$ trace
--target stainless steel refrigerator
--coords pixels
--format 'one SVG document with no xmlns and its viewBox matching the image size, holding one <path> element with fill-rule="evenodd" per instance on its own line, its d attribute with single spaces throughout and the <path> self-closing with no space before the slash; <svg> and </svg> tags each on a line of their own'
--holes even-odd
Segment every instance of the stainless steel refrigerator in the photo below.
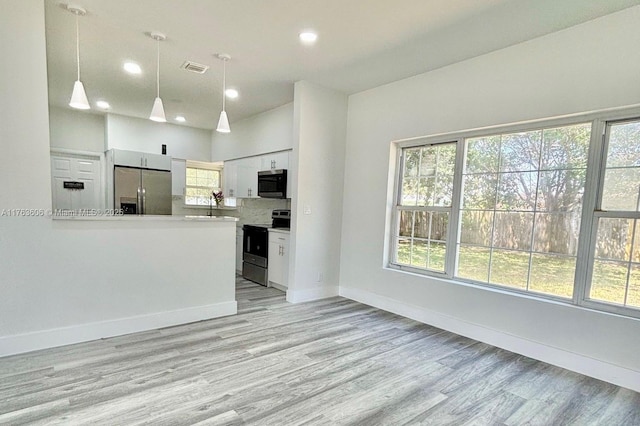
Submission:
<svg viewBox="0 0 640 426">
<path fill-rule="evenodd" d="M 171 192 L 172 188 L 171 175 L 171 171 L 152 170 L 118 166 L 114 166 L 114 205 L 116 209 L 122 209 L 124 214 L 161 215 L 172 215 L 172 201 Z"/>
</svg>

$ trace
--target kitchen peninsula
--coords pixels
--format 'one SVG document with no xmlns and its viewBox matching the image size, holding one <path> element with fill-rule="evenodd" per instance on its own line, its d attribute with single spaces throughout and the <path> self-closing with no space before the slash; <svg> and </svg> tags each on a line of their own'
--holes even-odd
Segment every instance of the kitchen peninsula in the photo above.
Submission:
<svg viewBox="0 0 640 426">
<path fill-rule="evenodd" d="M 123 215 L 119 216 L 60 216 L 52 218 L 10 218 L 12 225 L 0 229 L 8 239 L 11 233 L 29 232 L 40 236 L 38 246 L 14 246 L 15 260 L 20 263 L 22 259 L 38 259 L 36 263 L 13 265 L 35 276 L 46 277 L 47 284 L 58 289 L 38 299 L 34 294 L 33 310 L 26 320 L 12 326 L 6 323 L 0 341 L 0 356 L 159 328 L 233 314 L 237 312 L 235 297 L 235 254 L 236 218 L 195 216 L 150 216 Z"/>
</svg>

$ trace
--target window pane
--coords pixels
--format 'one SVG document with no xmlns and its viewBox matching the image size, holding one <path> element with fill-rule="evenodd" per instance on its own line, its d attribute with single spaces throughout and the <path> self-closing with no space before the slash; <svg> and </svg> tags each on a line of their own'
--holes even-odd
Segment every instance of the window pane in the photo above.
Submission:
<svg viewBox="0 0 640 426">
<path fill-rule="evenodd" d="M 533 213 L 513 212 L 496 212 L 495 217 L 493 237 L 493 246 L 508 249 L 527 250 L 531 250 L 531 237 L 534 217 Z"/>
<path fill-rule="evenodd" d="M 595 257 L 599 259 L 609 259 L 614 260 L 629 261 L 631 254 L 631 243 L 634 223 L 633 219 L 624 219 L 602 218 L 598 222 L 598 227 L 595 252 Z"/>
<path fill-rule="evenodd" d="M 408 239 L 398 239 L 396 245 L 396 262 L 400 264 L 411 265 L 411 241 Z"/>
<path fill-rule="evenodd" d="M 607 169 L 605 173 L 602 202 L 602 210 L 638 211 L 640 190 L 640 168 L 624 168 L 622 169 Z"/>
<path fill-rule="evenodd" d="M 591 299 L 599 300 L 612 303 L 623 304 L 624 300 L 628 269 L 628 263 L 610 261 L 594 260 L 593 274 L 590 295 Z"/>
<path fill-rule="evenodd" d="M 414 240 L 413 245 L 413 249 L 411 255 L 411 265 L 422 268 L 427 268 L 427 255 L 429 248 L 429 244 L 427 241 L 419 240 Z"/>
<path fill-rule="evenodd" d="M 404 177 L 417 177 L 418 173 L 418 169 L 420 162 L 420 148 L 414 148 L 410 149 L 404 149 Z"/>
<path fill-rule="evenodd" d="M 405 177 L 403 180 L 402 186 L 401 205 L 406 206 L 413 206 L 417 205 L 418 184 L 419 180 L 418 178 L 409 178 Z"/>
<path fill-rule="evenodd" d="M 444 243 L 430 242 L 430 246 L 428 268 L 430 269 L 442 272 L 444 272 L 445 268 L 445 258 L 446 246 Z"/>
<path fill-rule="evenodd" d="M 501 171 L 522 171 L 537 170 L 539 167 L 540 159 L 542 131 L 527 132 L 503 135 L 501 142 Z"/>
<path fill-rule="evenodd" d="M 445 241 L 447 236 L 447 232 L 449 217 L 449 212 L 433 212 L 432 217 L 431 232 L 429 238 L 436 241 Z"/>
<path fill-rule="evenodd" d="M 413 212 L 409 211 L 401 211 L 399 221 L 399 236 L 410 237 L 412 236 L 413 218 Z"/>
<path fill-rule="evenodd" d="M 573 257 L 533 254 L 532 258 L 531 273 L 529 286 L 529 290 L 557 296 L 571 298 L 573 293 L 574 277 L 577 258 Z"/>
<path fill-rule="evenodd" d="M 529 253 L 503 250 L 494 250 L 492 254 L 491 263 L 490 282 L 501 285 L 523 289 L 526 289 L 529 264 Z"/>
<path fill-rule="evenodd" d="M 591 129 L 591 123 L 543 130 L 543 143 L 541 169 L 567 169 L 586 168 L 587 164 L 588 149 L 590 141 Z"/>
<path fill-rule="evenodd" d="M 629 286 L 627 292 L 627 305 L 634 307 L 640 307 L 640 264 L 632 264 L 630 273 L 629 282 Z"/>
<path fill-rule="evenodd" d="M 467 139 L 466 144 L 467 149 L 466 156 L 465 173 L 469 174 L 474 173 L 482 173 L 495 172 L 499 171 L 500 141 L 500 135 L 495 136 Z"/>
<path fill-rule="evenodd" d="M 640 121 L 623 123 L 612 125 L 610 128 L 607 161 L 607 167 L 619 167 L 640 166 Z"/>
<path fill-rule="evenodd" d="M 498 178 L 497 174 L 476 174 L 463 177 L 463 194 L 462 207 L 465 209 L 477 209 L 481 210 L 494 209 L 496 202 L 496 193 Z"/>
<path fill-rule="evenodd" d="M 569 170 L 557 170 L 540 172 L 538 187 L 538 193 L 536 203 L 536 209 L 542 211 L 558 212 L 561 211 L 579 210 L 582 204 L 586 175 L 586 169 L 573 169 Z"/>
<path fill-rule="evenodd" d="M 490 249 L 486 248 L 465 246 L 466 245 L 460 245 L 458 253 L 458 269 L 456 273 L 456 276 L 477 281 L 484 282 L 488 282 L 488 277 L 490 257 Z"/>
<path fill-rule="evenodd" d="M 491 211 L 463 211 L 461 217 L 461 225 L 460 242 L 462 243 L 486 246 L 490 246 L 491 236 L 493 225 L 493 217 L 494 213 Z"/>
<path fill-rule="evenodd" d="M 555 253 L 575 256 L 577 252 L 579 233 L 580 216 L 578 212 L 569 212 L 565 213 L 543 214 L 540 213 L 536 214 L 535 224 L 534 247 L 534 251 L 545 253 Z"/>
<path fill-rule="evenodd" d="M 417 204 L 420 206 L 433 206 L 434 197 L 435 181 L 435 177 L 428 178 L 419 178 L 418 199 Z"/>
<path fill-rule="evenodd" d="M 500 174 L 500 181 L 498 191 L 498 198 L 496 210 L 534 210 L 536 198 L 536 189 L 538 176 L 538 172 L 520 172 L 518 173 L 506 173 Z"/>
</svg>

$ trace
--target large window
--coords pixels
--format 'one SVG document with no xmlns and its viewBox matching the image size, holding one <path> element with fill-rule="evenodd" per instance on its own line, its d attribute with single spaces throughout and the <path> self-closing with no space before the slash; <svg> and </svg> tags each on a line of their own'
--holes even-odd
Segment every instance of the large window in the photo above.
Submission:
<svg viewBox="0 0 640 426">
<path fill-rule="evenodd" d="M 606 156 L 601 195 L 601 208 L 596 210 L 596 221 L 597 231 L 591 284 L 589 294 L 589 299 L 625 306 L 640 307 L 640 222 L 640 127 L 640 121 L 610 123 L 606 129 Z"/>
<path fill-rule="evenodd" d="M 587 161 L 587 153 L 590 141 L 591 123 L 563 127 L 467 139 L 463 183 L 457 277 L 565 297 L 572 297 Z"/>
<path fill-rule="evenodd" d="M 445 273 L 445 255 L 447 247 L 446 238 L 451 210 L 456 146 L 455 142 L 405 149 L 403 153 L 403 171 L 397 218 L 398 222 L 395 242 L 396 246 L 396 260 L 398 264 Z"/>
<path fill-rule="evenodd" d="M 212 192 L 220 190 L 220 170 L 193 166 L 187 166 L 186 173 L 185 204 L 190 205 L 201 205 L 206 206 L 210 205 Z"/>
<path fill-rule="evenodd" d="M 619 120 L 613 113 L 609 116 L 593 114 L 582 121 L 529 128 L 514 126 L 503 132 L 474 133 L 425 138 L 422 144 L 406 143 L 400 150 L 396 201 L 393 212 L 390 266 L 401 269 L 449 278 L 455 281 L 481 284 L 640 317 L 640 240 L 640 119 Z"/>
</svg>

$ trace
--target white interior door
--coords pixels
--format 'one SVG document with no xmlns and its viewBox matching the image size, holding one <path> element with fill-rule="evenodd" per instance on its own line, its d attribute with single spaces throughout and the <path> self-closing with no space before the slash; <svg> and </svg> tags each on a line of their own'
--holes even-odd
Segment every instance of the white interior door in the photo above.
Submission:
<svg viewBox="0 0 640 426">
<path fill-rule="evenodd" d="M 53 210 L 103 209 L 101 190 L 102 192 L 101 173 L 101 164 L 99 158 L 59 155 L 51 155 Z M 79 182 L 83 184 L 84 189 L 71 189 L 65 188 L 65 182 Z"/>
</svg>

